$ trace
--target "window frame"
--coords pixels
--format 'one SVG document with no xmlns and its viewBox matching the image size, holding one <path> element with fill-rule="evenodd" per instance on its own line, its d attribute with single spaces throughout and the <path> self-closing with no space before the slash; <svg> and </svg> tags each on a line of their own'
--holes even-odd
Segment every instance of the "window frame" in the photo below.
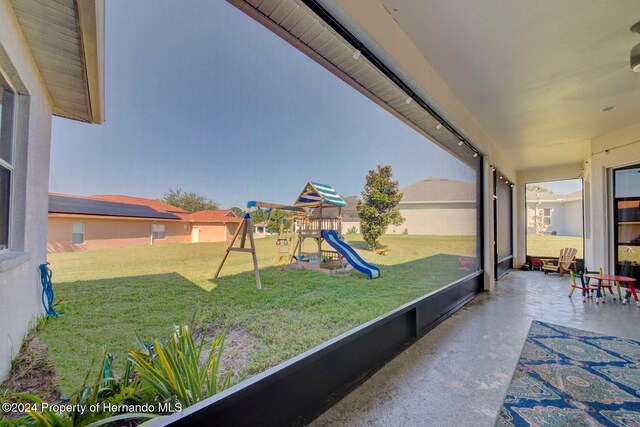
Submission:
<svg viewBox="0 0 640 427">
<path fill-rule="evenodd" d="M 151 228 L 152 234 L 152 239 L 153 241 L 160 240 L 165 240 L 166 238 L 166 224 L 153 222 L 155 223 L 152 223 L 152 230 Z M 162 231 L 160 231 L 156 229 L 158 227 L 162 227 Z M 156 235 L 160 235 L 161 232 L 162 237 L 156 237 Z"/>
<path fill-rule="evenodd" d="M 0 248 L 0 254 L 9 253 L 12 249 L 14 236 L 13 235 L 13 223 L 14 197 L 16 190 L 15 178 L 16 138 L 16 109 L 19 95 L 16 89 L 10 82 L 2 68 L 0 68 L 0 98 L 4 98 L 4 91 L 6 90 L 11 92 L 13 96 L 12 102 L 10 108 L 11 108 L 9 124 L 10 128 L 9 133 L 10 142 L 9 153 L 9 161 L 0 157 L 0 168 L 8 171 L 9 175 L 9 188 L 8 201 L 7 224 L 7 240 L 5 248 Z M 3 112 L 7 110 L 4 104 L 0 103 L 3 107 L 0 111 L 0 130 L 2 126 L 1 120 Z"/>
<path fill-rule="evenodd" d="M 86 226 L 84 222 L 74 222 L 72 224 L 71 243 L 74 245 L 80 245 L 85 243 L 86 239 Z M 82 241 L 80 242 L 75 242 L 74 240 L 74 236 L 78 234 L 82 234 Z M 82 231 L 81 233 L 77 233 L 74 229 L 76 225 L 81 225 L 82 227 Z"/>
</svg>

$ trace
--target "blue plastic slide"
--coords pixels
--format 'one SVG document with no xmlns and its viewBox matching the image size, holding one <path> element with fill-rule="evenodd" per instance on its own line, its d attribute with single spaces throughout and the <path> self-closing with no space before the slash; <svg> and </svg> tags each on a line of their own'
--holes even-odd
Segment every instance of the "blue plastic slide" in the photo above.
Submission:
<svg viewBox="0 0 640 427">
<path fill-rule="evenodd" d="M 380 277 L 380 271 L 378 267 L 368 263 L 361 258 L 354 249 L 345 242 L 341 240 L 335 230 L 322 230 L 321 234 L 325 241 L 335 249 L 357 270 L 367 275 L 370 279 L 374 279 Z"/>
</svg>

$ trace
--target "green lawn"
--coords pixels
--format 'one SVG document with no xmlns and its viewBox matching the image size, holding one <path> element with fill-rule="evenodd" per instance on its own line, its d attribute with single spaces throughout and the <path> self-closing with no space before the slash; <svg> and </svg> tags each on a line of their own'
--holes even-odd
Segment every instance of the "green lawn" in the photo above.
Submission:
<svg viewBox="0 0 640 427">
<path fill-rule="evenodd" d="M 618 261 L 630 261 L 636 264 L 640 264 L 640 247 L 636 246 L 629 246 L 623 245 L 618 247 Z"/>
<path fill-rule="evenodd" d="M 561 249 L 563 248 L 572 247 L 577 249 L 577 258 L 582 259 L 584 258 L 583 251 L 583 238 L 580 236 L 561 236 L 539 235 L 527 235 L 527 255 L 533 256 L 550 257 L 558 257 Z"/>
<path fill-rule="evenodd" d="M 472 256 L 475 252 L 474 238 L 396 235 L 383 236 L 382 242 L 390 249 L 388 257 L 364 251 L 365 244 L 358 235 L 348 235 L 347 239 L 365 258 L 381 267 L 381 278 L 371 281 L 355 270 L 343 275 L 330 275 L 309 271 L 285 270 L 271 265 L 275 252 L 275 237 L 256 240 L 261 268 L 263 290 L 256 290 L 250 254 L 232 252 L 218 280 L 211 279 L 227 245 L 220 243 L 179 244 L 49 255 L 57 299 L 62 302 L 64 315 L 47 323 L 37 334 L 48 344 L 64 394 L 78 389 L 94 357 L 98 359 L 104 346 L 115 355 L 114 367 L 121 366 L 128 350 L 135 344 L 135 331 L 146 339 L 167 336 L 172 324 L 188 322 L 196 309 L 199 324 L 213 324 L 224 320 L 248 332 L 255 342 L 244 369 L 236 373 L 235 382 L 252 376 L 365 322 L 468 274 L 470 269 L 460 267 L 459 256 Z"/>
</svg>

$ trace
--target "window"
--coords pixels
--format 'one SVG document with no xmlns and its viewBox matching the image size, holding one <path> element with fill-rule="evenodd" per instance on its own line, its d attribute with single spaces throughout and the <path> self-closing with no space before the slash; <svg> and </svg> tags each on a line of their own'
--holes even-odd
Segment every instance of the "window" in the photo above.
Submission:
<svg viewBox="0 0 640 427">
<path fill-rule="evenodd" d="M 163 224 L 154 224 L 156 223 L 152 224 L 152 236 L 153 240 L 164 239 L 166 238 L 165 225 Z"/>
<path fill-rule="evenodd" d="M 14 94 L 0 81 L 0 89 L 2 93 L 0 97 L 0 251 L 5 250 L 9 248 L 9 241 L 11 189 L 13 166 L 13 128 Z"/>
<path fill-rule="evenodd" d="M 543 211 L 543 224 L 548 227 L 549 226 L 551 226 L 551 218 L 552 212 L 551 208 L 544 208 Z"/>
<path fill-rule="evenodd" d="M 72 232 L 72 243 L 75 244 L 80 244 L 84 243 L 84 238 L 85 228 L 84 223 L 73 223 Z"/>
</svg>

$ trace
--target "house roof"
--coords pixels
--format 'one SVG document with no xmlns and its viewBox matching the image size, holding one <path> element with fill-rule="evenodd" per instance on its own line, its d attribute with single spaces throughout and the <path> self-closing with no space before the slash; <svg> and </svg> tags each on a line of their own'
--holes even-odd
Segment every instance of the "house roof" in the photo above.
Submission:
<svg viewBox="0 0 640 427">
<path fill-rule="evenodd" d="M 344 198 L 347 205 L 343 208 L 342 213 L 342 219 L 344 222 L 359 221 L 359 216 L 356 209 L 358 201 L 358 196 L 350 196 Z"/>
<path fill-rule="evenodd" d="M 87 196 L 92 199 L 102 200 L 115 202 L 146 206 L 158 211 L 185 214 L 191 213 L 181 208 L 170 205 L 158 200 L 137 197 L 122 195 L 92 195 L 94 196 Z"/>
<path fill-rule="evenodd" d="M 476 184 L 443 178 L 433 177 L 428 178 L 414 183 L 400 189 L 403 197 L 400 203 L 414 202 L 432 202 L 455 201 L 476 201 Z"/>
<path fill-rule="evenodd" d="M 193 213 L 157 200 L 121 195 L 106 195 L 80 196 L 49 193 L 49 213 L 56 213 L 127 217 L 180 220 L 194 222 L 226 222 L 238 223 L 243 220 L 235 216 L 231 210 L 205 210 Z"/>
<path fill-rule="evenodd" d="M 535 202 L 563 202 L 581 200 L 582 198 L 582 190 L 580 190 L 567 194 L 556 194 L 552 192 L 527 191 L 526 195 L 526 199 L 528 203 Z"/>
<path fill-rule="evenodd" d="M 240 222 L 243 220 L 235 216 L 231 210 L 204 210 L 189 214 L 178 214 L 182 219 L 197 222 Z"/>
<path fill-rule="evenodd" d="M 110 216 L 140 218 L 180 220 L 178 216 L 169 212 L 161 212 L 145 205 L 121 203 L 110 201 L 95 199 L 90 197 L 86 197 L 58 194 L 49 194 L 49 213 L 104 216 Z"/>
<path fill-rule="evenodd" d="M 476 189 L 475 184 L 443 178 L 431 177 L 411 184 L 400 189 L 403 196 L 400 205 L 404 203 L 453 202 L 467 202 L 476 200 Z M 358 200 L 358 196 L 349 196 L 344 199 L 347 205 L 342 212 L 342 217 L 344 222 L 355 221 L 359 221 L 359 217 L 356 208 Z"/>
<path fill-rule="evenodd" d="M 315 182 L 308 181 L 303 188 L 300 194 L 294 204 L 295 206 L 313 204 L 318 204 L 320 203 L 328 205 L 340 206 L 341 207 L 346 206 L 346 203 L 340 195 L 336 191 L 334 188 L 328 185 Z"/>
</svg>

